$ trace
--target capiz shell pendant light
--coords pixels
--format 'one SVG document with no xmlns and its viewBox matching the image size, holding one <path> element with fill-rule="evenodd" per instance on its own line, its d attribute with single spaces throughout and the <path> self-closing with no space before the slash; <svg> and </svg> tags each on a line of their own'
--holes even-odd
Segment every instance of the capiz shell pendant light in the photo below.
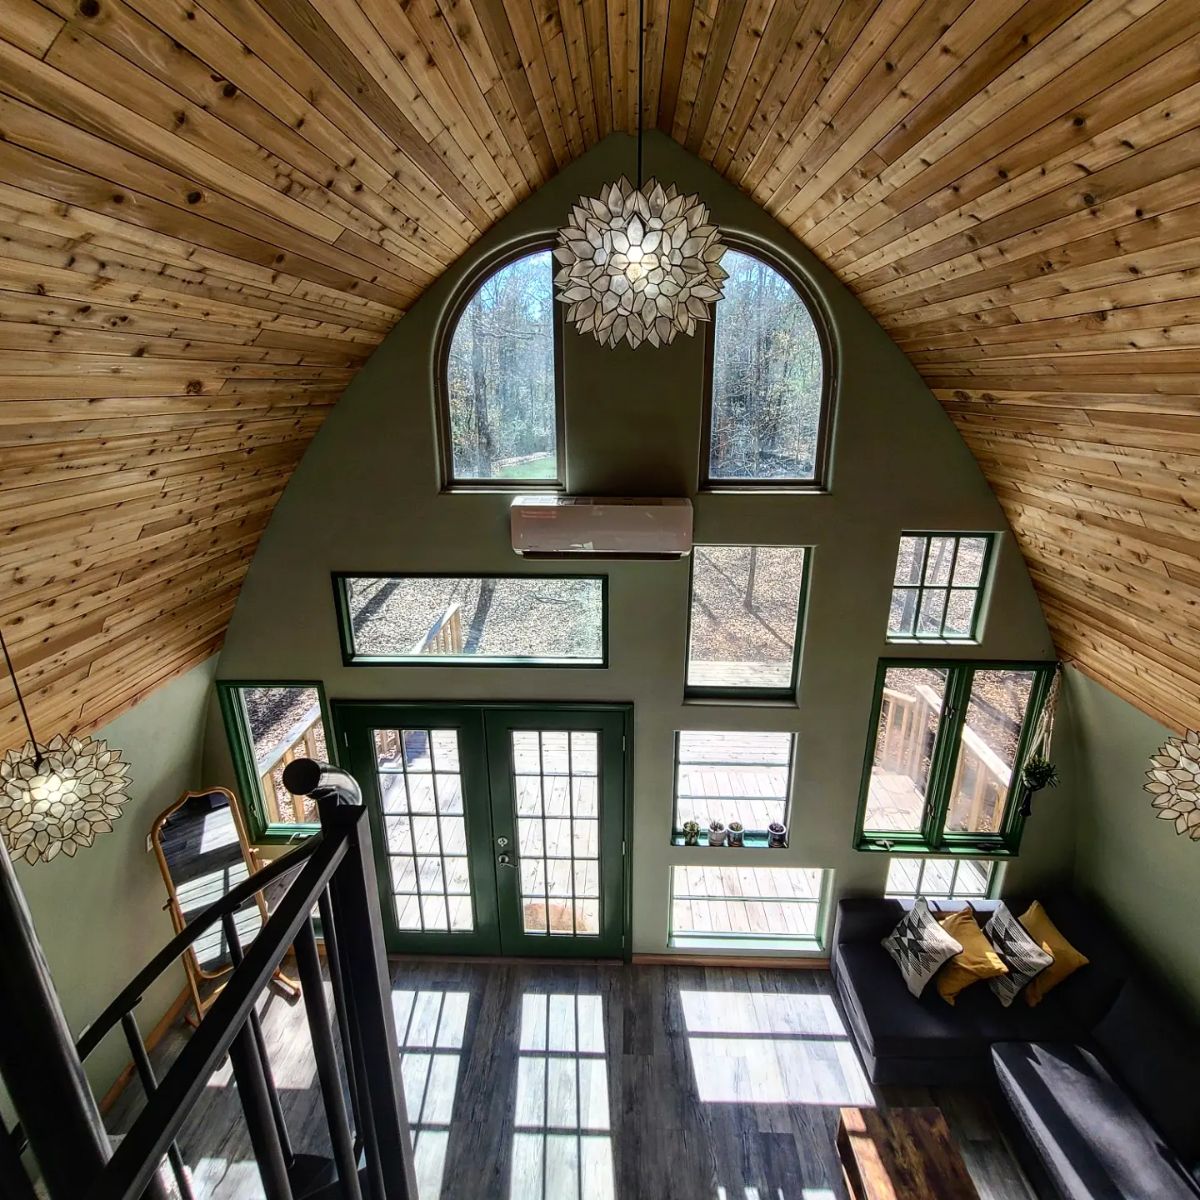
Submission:
<svg viewBox="0 0 1200 1200">
<path fill-rule="evenodd" d="M 91 846 L 97 834 L 110 831 L 128 799 L 129 771 L 119 752 L 93 736 L 67 737 L 58 734 L 42 747 L 36 740 L 2 632 L 0 643 L 30 740 L 24 748 L 9 750 L 0 763 L 0 833 L 13 859 L 22 858 L 29 863 L 53 860 L 61 852 L 72 858 L 79 847 Z"/>
<path fill-rule="evenodd" d="M 719 264 L 725 250 L 706 207 L 697 195 L 679 196 L 674 186 L 664 187 L 653 179 L 636 190 L 624 176 L 596 197 L 582 199 L 573 207 L 567 225 L 559 231 L 554 257 L 562 265 L 555 278 L 561 300 L 568 305 L 568 317 L 581 333 L 591 333 L 610 348 L 624 339 L 634 348 L 645 339 L 655 346 L 671 342 L 678 333 L 694 334 L 697 322 L 710 320 L 711 305 L 720 298 L 727 274 Z"/>
<path fill-rule="evenodd" d="M 639 2 L 637 182 L 636 188 L 623 176 L 594 197 L 581 197 L 559 232 L 554 257 L 561 266 L 555 277 L 559 300 L 568 306 L 567 317 L 581 333 L 590 333 L 610 349 L 625 339 L 632 348 L 646 340 L 655 346 L 670 343 L 678 333 L 693 335 L 699 322 L 711 319 L 711 307 L 720 297 L 727 274 L 719 264 L 726 250 L 704 204 L 696 194 L 681 196 L 673 185 L 664 186 L 654 179 L 642 184 L 643 105 L 642 90 L 644 4 Z"/>
</svg>

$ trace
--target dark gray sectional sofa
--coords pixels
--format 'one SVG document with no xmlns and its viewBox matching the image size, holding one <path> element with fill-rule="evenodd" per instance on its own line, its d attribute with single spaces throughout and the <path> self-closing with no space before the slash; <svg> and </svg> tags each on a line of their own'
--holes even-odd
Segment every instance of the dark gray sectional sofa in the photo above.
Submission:
<svg viewBox="0 0 1200 1200">
<path fill-rule="evenodd" d="M 1200 1034 L 1153 983 L 1137 957 L 1095 907 L 1066 894 L 1045 901 L 1048 914 L 1068 940 L 1092 961 L 1031 1009 L 1021 997 L 1005 1010 L 984 982 L 965 990 L 954 1008 L 941 999 L 932 983 L 918 1001 L 910 995 L 894 962 L 880 944 L 912 903 L 874 898 L 842 900 L 838 906 L 830 964 L 854 1040 L 872 1081 L 881 1084 L 976 1084 L 994 1088 L 1014 1134 L 1014 1142 L 1041 1195 L 1068 1200 L 1200 1200 Z M 983 924 L 996 902 L 973 902 Z M 956 911 L 964 902 L 930 903 L 934 911 Z M 1019 915 L 1026 905 L 1012 899 L 1009 906 Z"/>
</svg>

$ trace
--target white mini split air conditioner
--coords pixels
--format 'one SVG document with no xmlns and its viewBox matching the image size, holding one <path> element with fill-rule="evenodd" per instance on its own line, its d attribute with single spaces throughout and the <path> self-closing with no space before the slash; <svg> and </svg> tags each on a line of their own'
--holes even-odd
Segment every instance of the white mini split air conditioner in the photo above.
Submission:
<svg viewBox="0 0 1200 1200">
<path fill-rule="evenodd" d="M 556 494 L 518 495 L 512 502 L 510 512 L 512 547 L 517 554 L 532 558 L 556 558 L 579 556 L 618 559 L 675 559 L 687 556 L 692 549 L 693 511 L 690 500 L 678 498 L 637 498 L 577 497 Z"/>
</svg>

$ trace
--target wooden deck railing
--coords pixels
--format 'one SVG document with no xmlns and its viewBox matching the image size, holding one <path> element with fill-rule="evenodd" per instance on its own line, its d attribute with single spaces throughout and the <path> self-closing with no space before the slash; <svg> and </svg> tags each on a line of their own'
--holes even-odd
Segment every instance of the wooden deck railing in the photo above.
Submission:
<svg viewBox="0 0 1200 1200">
<path fill-rule="evenodd" d="M 928 768 L 926 761 L 933 751 L 933 734 L 942 706 L 942 699 L 931 687 L 921 684 L 909 692 L 884 687 L 881 717 L 881 733 L 877 744 L 876 769 L 908 776 L 923 791 Z M 997 832 L 1011 780 L 1011 770 L 972 727 L 964 725 L 953 786 L 947 828 L 952 831 L 975 833 Z"/>
<path fill-rule="evenodd" d="M 463 648 L 461 605 L 457 602 L 450 604 L 440 618 L 435 622 L 427 633 L 411 649 L 410 654 L 453 655 L 461 655 Z"/>
<path fill-rule="evenodd" d="M 315 806 L 299 797 L 293 798 L 282 785 L 282 770 L 292 761 L 302 758 L 321 760 L 328 754 L 324 746 L 317 741 L 319 737 L 323 738 L 322 714 L 319 702 L 303 714 L 283 736 L 270 753 L 256 763 L 268 823 L 310 823 L 316 821 Z M 283 812 L 284 807 L 295 814 L 290 817 Z"/>
</svg>

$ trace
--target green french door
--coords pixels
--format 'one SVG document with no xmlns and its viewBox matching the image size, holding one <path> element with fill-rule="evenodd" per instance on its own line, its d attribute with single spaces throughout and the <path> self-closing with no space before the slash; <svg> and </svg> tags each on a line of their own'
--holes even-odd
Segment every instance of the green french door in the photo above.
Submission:
<svg viewBox="0 0 1200 1200">
<path fill-rule="evenodd" d="M 620 957 L 624 952 L 626 905 L 625 837 L 627 707 L 569 706 L 410 705 L 333 702 L 333 720 L 347 764 L 362 786 L 372 825 L 386 935 L 390 951 L 537 956 Z"/>
</svg>

